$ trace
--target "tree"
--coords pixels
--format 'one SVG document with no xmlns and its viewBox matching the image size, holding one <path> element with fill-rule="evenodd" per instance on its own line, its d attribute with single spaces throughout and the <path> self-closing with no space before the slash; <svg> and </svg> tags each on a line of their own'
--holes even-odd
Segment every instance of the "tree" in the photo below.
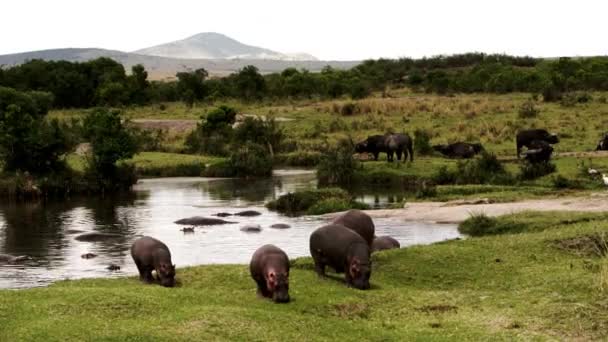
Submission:
<svg viewBox="0 0 608 342">
<path fill-rule="evenodd" d="M 264 77 L 260 74 L 258 70 L 255 66 L 250 65 L 245 67 L 239 71 L 235 78 L 236 87 L 238 96 L 246 100 L 255 100 L 260 99 L 264 96 L 266 89 L 266 85 Z"/>
<path fill-rule="evenodd" d="M 128 78 L 128 82 L 130 89 L 130 100 L 132 103 L 141 104 L 148 102 L 148 91 L 150 84 L 148 80 L 147 81 L 148 74 L 143 65 L 139 64 L 132 67 L 132 74 Z"/>
<path fill-rule="evenodd" d="M 177 73 L 178 82 L 177 86 L 179 95 L 181 93 L 181 99 L 190 107 L 192 107 L 195 101 L 204 99 L 207 95 L 205 81 L 208 76 L 208 72 L 205 69 L 201 68 L 191 72 L 183 72 Z"/>
</svg>

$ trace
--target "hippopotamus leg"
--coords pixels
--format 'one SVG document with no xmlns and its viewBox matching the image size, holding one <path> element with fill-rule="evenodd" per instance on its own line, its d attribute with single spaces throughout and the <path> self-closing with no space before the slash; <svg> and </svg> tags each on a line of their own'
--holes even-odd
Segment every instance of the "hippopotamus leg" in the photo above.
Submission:
<svg viewBox="0 0 608 342">
<path fill-rule="evenodd" d="M 146 282 L 146 283 L 150 283 L 154 282 L 154 278 L 152 274 L 153 267 L 147 267 L 142 264 L 140 260 L 135 260 L 135 263 L 139 272 L 140 276 L 140 280 Z"/>
<path fill-rule="evenodd" d="M 263 297 L 271 297 L 272 295 L 270 291 L 268 289 L 266 283 L 267 282 L 262 279 L 260 280 L 256 280 L 257 288 L 257 292 L 258 296 Z"/>
</svg>

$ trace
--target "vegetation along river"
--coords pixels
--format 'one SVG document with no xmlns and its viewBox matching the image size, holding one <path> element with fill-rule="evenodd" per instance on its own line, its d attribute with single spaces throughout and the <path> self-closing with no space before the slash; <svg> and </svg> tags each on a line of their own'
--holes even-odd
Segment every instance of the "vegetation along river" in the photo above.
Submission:
<svg viewBox="0 0 608 342">
<path fill-rule="evenodd" d="M 309 256 L 308 237 L 313 230 L 327 222 L 326 218 L 310 216 L 288 217 L 265 209 L 264 203 L 285 193 L 317 186 L 314 172 L 276 171 L 274 178 L 254 181 L 230 179 L 174 178 L 141 180 L 132 195 L 115 198 L 84 198 L 48 203 L 0 203 L 0 254 L 29 255 L 32 259 L 16 265 L 0 265 L 0 288 L 18 288 L 43 286 L 57 280 L 91 277 L 113 277 L 137 274 L 129 252 L 130 245 L 138 236 L 149 235 L 164 241 L 170 248 L 177 268 L 192 265 L 226 263 L 247 263 L 255 249 L 263 244 L 272 243 L 284 249 L 292 257 Z M 401 221 L 389 218 L 377 218 L 375 222 L 377 235 L 390 235 L 400 241 L 402 247 L 417 244 L 426 244 L 458 237 L 456 226 Z M 245 210 L 255 210 L 263 214 L 253 217 L 229 216 L 224 219 L 237 223 L 217 226 L 197 227 L 191 234 L 180 231 L 183 227 L 173 222 L 182 218 L 197 216 L 213 217 L 220 212 L 234 213 Z M 381 207 L 394 200 L 397 196 L 372 194 L 361 191 L 355 191 L 358 200 L 362 200 L 374 207 Z M 119 234 L 112 239 L 96 242 L 82 242 L 74 239 L 85 232 L 102 232 Z M 248 224 L 259 224 L 263 229 L 257 233 L 247 233 L 239 229 Z M 279 223 L 291 225 L 289 229 L 274 229 L 269 226 Z M 97 257 L 89 259 L 81 258 L 84 253 L 95 253 Z M 106 268 L 111 264 L 119 265 L 121 270 L 111 271 Z"/>
</svg>

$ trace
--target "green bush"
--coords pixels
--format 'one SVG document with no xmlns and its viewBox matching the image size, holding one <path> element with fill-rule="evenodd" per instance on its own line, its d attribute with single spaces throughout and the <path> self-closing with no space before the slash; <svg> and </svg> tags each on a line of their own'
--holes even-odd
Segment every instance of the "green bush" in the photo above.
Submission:
<svg viewBox="0 0 608 342">
<path fill-rule="evenodd" d="M 550 162 L 532 163 L 525 161 L 520 165 L 520 171 L 518 177 L 521 180 L 533 180 L 544 176 L 552 173 L 556 171 L 556 165 Z"/>
<path fill-rule="evenodd" d="M 345 211 L 352 209 L 361 209 L 359 210 L 369 209 L 369 206 L 359 202 L 354 201 L 341 198 L 329 198 L 321 200 L 308 209 L 306 213 L 309 215 L 320 215 L 328 213 L 336 212 Z"/>
<path fill-rule="evenodd" d="M 424 181 L 422 182 L 421 182 L 417 188 L 415 196 L 419 199 L 429 198 L 436 197 L 437 195 L 437 187 L 433 184 L 428 183 Z"/>
<path fill-rule="evenodd" d="M 414 132 L 414 148 L 415 152 L 419 155 L 432 155 L 434 151 L 430 143 L 431 138 L 431 134 L 427 130 L 417 129 Z"/>
<path fill-rule="evenodd" d="M 298 167 L 313 167 L 318 165 L 320 161 L 321 157 L 321 153 L 316 151 L 302 151 L 298 152 L 295 152 L 279 154 L 275 155 L 274 160 L 275 165 L 291 166 Z"/>
<path fill-rule="evenodd" d="M 317 176 L 320 185 L 347 185 L 352 184 L 355 171 L 359 166 L 358 161 L 353 158 L 354 151 L 354 147 L 351 141 L 344 139 L 339 141 L 337 146 L 326 147 L 322 154 L 317 167 Z"/>
<path fill-rule="evenodd" d="M 186 138 L 185 143 L 185 150 L 189 153 L 199 153 L 217 156 L 226 156 L 228 153 L 228 147 L 232 140 L 233 132 L 232 126 L 236 119 L 236 109 L 222 105 L 208 112 L 207 115 L 201 117 L 201 122 L 197 123 L 197 128 L 190 133 Z"/>
<path fill-rule="evenodd" d="M 340 211 L 356 208 L 357 209 L 368 209 L 365 204 L 354 201 L 349 194 L 345 190 L 338 188 L 321 188 L 323 189 L 299 191 L 293 193 L 289 193 L 281 196 L 277 199 L 266 204 L 270 210 L 275 210 L 279 212 L 291 215 L 307 214 L 312 215 L 324 214 L 329 212 Z"/>
<path fill-rule="evenodd" d="M 273 155 L 277 152 L 282 144 L 284 136 L 283 130 L 279 126 L 274 118 L 270 118 L 266 120 L 259 118 L 247 117 L 234 131 L 234 143 L 240 144 L 244 144 L 248 142 L 254 143 L 265 147 L 270 154 Z"/>
<path fill-rule="evenodd" d="M 471 236 L 481 236 L 523 232 L 526 228 L 525 224 L 510 221 L 505 221 L 490 217 L 484 214 L 473 214 L 470 218 L 460 223 L 458 227 L 459 232 Z"/>
<path fill-rule="evenodd" d="M 569 179 L 561 175 L 557 175 L 557 176 L 551 178 L 552 185 L 554 188 L 559 189 L 579 189 L 583 187 L 581 183 L 578 181 Z"/>
<path fill-rule="evenodd" d="M 228 164 L 234 176 L 239 177 L 263 177 L 272 175 L 273 160 L 272 158 L 264 147 L 260 145 L 252 143 L 248 143 L 230 154 L 229 162 Z"/>
</svg>

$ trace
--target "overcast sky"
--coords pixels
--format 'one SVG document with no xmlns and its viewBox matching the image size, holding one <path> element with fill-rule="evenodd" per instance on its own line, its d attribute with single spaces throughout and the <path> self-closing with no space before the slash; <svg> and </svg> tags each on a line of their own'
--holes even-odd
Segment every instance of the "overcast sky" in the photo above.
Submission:
<svg viewBox="0 0 608 342">
<path fill-rule="evenodd" d="M 551 1 L 529 0 L 414 0 L 332 1 L 246 0 L 196 1 L 174 0 L 169 1 L 141 0 L 1 0 L 0 5 L 0 54 L 66 47 L 95 47 L 126 51 L 130 51 L 188 37 L 197 33 L 211 31 L 223 33 L 244 43 L 283 52 L 306 52 L 325 60 L 354 60 L 383 57 L 416 57 L 474 51 L 539 56 L 559 56 L 608 55 L 608 0 Z"/>
</svg>

